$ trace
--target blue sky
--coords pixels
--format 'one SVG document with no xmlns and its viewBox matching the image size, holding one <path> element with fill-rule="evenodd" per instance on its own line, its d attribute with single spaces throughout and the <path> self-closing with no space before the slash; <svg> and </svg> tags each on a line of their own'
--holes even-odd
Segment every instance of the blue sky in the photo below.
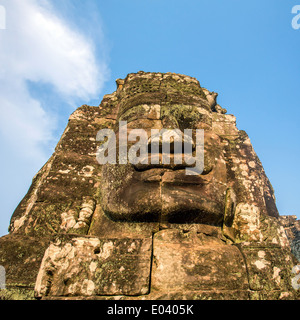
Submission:
<svg viewBox="0 0 300 320">
<path fill-rule="evenodd" d="M 0 217 L 0 236 L 6 234 L 11 215 L 29 187 L 33 177 L 51 155 L 67 123 L 69 115 L 82 104 L 99 105 L 103 95 L 115 91 L 115 79 L 124 77 L 131 72 L 144 71 L 175 72 L 196 77 L 205 88 L 219 93 L 218 103 L 237 117 L 237 127 L 247 132 L 274 188 L 280 214 L 294 214 L 300 218 L 300 208 L 298 201 L 300 174 L 298 169 L 300 126 L 299 94 L 300 76 L 300 30 L 292 29 L 292 8 L 300 2 L 287 0 L 242 1 L 234 0 L 191 0 L 187 1 L 167 0 L 84 0 L 0 0 L 0 5 L 6 10 L 6 29 L 0 31 L 0 122 L 1 164 L 0 189 L 1 206 Z"/>
</svg>

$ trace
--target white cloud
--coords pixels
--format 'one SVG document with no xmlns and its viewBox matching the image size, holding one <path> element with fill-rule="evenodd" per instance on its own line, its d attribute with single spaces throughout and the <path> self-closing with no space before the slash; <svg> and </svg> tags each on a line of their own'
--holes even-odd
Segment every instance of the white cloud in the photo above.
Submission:
<svg viewBox="0 0 300 320">
<path fill-rule="evenodd" d="M 49 146 L 53 146 L 53 134 L 59 114 L 62 110 L 57 111 L 45 102 L 45 97 L 41 100 L 41 92 L 37 90 L 33 97 L 27 83 L 47 84 L 55 94 L 54 102 L 76 106 L 80 103 L 99 98 L 99 94 L 108 74 L 105 62 L 97 60 L 96 51 L 103 43 L 95 43 L 84 35 L 83 31 L 76 30 L 67 21 L 68 16 L 64 18 L 58 16 L 52 6 L 50 0 L 4 0 L 0 3 L 6 10 L 6 30 L 0 30 L 0 143 L 1 147 L 0 168 L 0 192 L 2 200 L 0 218 L 0 236 L 6 233 L 10 218 L 18 202 L 24 195 L 34 174 L 45 163 L 52 151 Z"/>
<path fill-rule="evenodd" d="M 92 98 L 97 98 L 107 75 L 105 63 L 100 63 L 95 56 L 95 49 L 93 43 L 78 31 L 73 31 L 69 25 L 56 15 L 48 0 L 7 0 L 2 2 L 6 10 L 6 30 L 0 30 L 0 80 L 3 84 L 0 88 L 0 132 L 9 140 L 12 145 L 15 143 L 19 144 L 20 132 L 22 132 L 22 148 L 24 156 L 41 156 L 41 143 L 47 143 L 51 137 L 51 133 L 53 129 L 53 115 L 48 110 L 44 110 L 38 100 L 31 97 L 27 85 L 27 81 L 48 83 L 52 85 L 66 102 L 72 103 L 76 98 L 88 101 Z"/>
</svg>

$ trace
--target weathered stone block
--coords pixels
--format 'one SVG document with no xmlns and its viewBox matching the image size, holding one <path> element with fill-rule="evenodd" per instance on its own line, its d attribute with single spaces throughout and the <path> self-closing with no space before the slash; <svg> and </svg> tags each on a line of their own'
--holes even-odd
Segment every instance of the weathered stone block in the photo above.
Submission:
<svg viewBox="0 0 300 320">
<path fill-rule="evenodd" d="M 246 269 L 242 255 L 236 246 L 226 245 L 217 239 L 208 239 L 211 237 L 200 236 L 195 233 L 183 233 L 182 231 L 171 229 L 162 231 L 154 235 L 154 261 L 152 275 L 152 288 L 163 292 L 176 291 L 180 292 L 202 290 L 244 290 L 248 289 L 248 285 Z"/>
<path fill-rule="evenodd" d="M 290 272 L 293 266 L 292 260 L 289 252 L 276 244 L 252 243 L 244 243 L 239 245 L 246 261 L 249 279 L 250 289 L 256 291 L 271 291 L 278 290 L 282 292 L 287 291 L 292 291 L 291 284 L 291 280 L 292 276 Z"/>
<path fill-rule="evenodd" d="M 5 290 L 1 290 L 0 295 L 0 299 L 28 299 L 33 298 L 33 291 L 36 279 L 44 253 L 49 244 L 49 239 L 43 238 L 37 238 L 14 235 L 8 235 L 0 238 L 0 264 L 5 270 Z"/>
<path fill-rule="evenodd" d="M 60 236 L 48 248 L 43 259 L 37 280 L 35 290 L 37 297 L 52 296 L 79 296 L 108 295 L 143 295 L 149 293 L 149 287 L 151 256 L 152 242 L 151 238 L 145 239 L 110 239 L 102 240 L 98 238 L 88 237 Z"/>
</svg>

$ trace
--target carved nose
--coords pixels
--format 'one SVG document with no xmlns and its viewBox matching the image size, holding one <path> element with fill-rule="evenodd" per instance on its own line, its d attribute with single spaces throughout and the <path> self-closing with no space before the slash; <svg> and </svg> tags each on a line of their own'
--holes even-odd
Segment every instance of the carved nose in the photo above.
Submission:
<svg viewBox="0 0 300 320">
<path fill-rule="evenodd" d="M 144 155 L 148 158 L 147 159 L 148 164 L 139 164 L 135 165 L 136 169 L 141 171 L 143 170 L 147 170 L 150 168 L 162 168 L 174 170 L 178 170 L 183 169 L 187 167 L 193 167 L 195 164 L 187 164 L 187 159 L 191 160 L 193 156 L 193 153 L 196 149 L 196 145 L 193 140 L 189 135 L 185 135 L 178 129 L 166 129 L 156 133 L 152 133 L 151 137 L 148 140 L 148 155 Z"/>
<path fill-rule="evenodd" d="M 148 140 L 148 151 L 151 155 L 151 153 L 157 153 L 164 154 L 162 153 L 177 154 L 182 154 L 186 151 L 192 153 L 195 149 L 196 146 L 191 136 L 185 135 L 178 129 L 175 130 L 165 130 L 162 134 L 158 133 L 151 136 Z"/>
</svg>

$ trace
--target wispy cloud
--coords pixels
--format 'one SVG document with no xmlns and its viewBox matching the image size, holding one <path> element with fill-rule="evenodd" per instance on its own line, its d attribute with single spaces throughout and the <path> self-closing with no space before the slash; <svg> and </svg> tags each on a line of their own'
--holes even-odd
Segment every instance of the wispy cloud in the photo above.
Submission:
<svg viewBox="0 0 300 320">
<path fill-rule="evenodd" d="M 27 82 L 46 83 L 51 85 L 62 100 L 71 103 L 79 99 L 88 101 L 97 97 L 107 76 L 107 69 L 104 61 L 99 61 L 96 56 L 94 43 L 81 32 L 71 27 L 66 20 L 58 16 L 48 0 L 4 0 L 3 4 L 6 10 L 6 30 L 0 30 L 0 131 L 2 138 L 9 142 L 12 148 L 17 146 L 24 157 L 40 160 L 43 156 L 43 147 L 51 138 L 55 123 L 55 114 L 51 113 L 36 97 L 32 97 L 28 88 Z"/>
<path fill-rule="evenodd" d="M 0 190 L 1 198 L 0 229 L 0 236 L 6 233 L 10 218 L 14 209 L 25 193 L 33 176 L 49 157 L 55 144 L 56 137 L 54 132 L 61 132 L 62 128 L 58 127 L 60 117 L 64 114 L 69 114 L 71 107 L 76 107 L 80 103 L 87 103 L 91 100 L 98 99 L 104 83 L 108 76 L 108 71 L 105 60 L 106 48 L 104 44 L 98 15 L 87 7 L 80 14 L 80 29 L 78 28 L 77 13 L 70 10 L 77 10 L 78 4 L 77 0 L 66 0 L 62 3 L 69 6 L 64 11 L 60 3 L 55 0 L 2 0 L 1 4 L 5 8 L 6 16 L 6 30 L 0 30 L 0 144 L 1 148 L 0 167 Z M 91 32 L 91 27 L 97 25 L 96 32 Z M 90 19 L 84 24 L 86 15 Z M 60 10 L 56 11 L 58 5 Z"/>
</svg>

